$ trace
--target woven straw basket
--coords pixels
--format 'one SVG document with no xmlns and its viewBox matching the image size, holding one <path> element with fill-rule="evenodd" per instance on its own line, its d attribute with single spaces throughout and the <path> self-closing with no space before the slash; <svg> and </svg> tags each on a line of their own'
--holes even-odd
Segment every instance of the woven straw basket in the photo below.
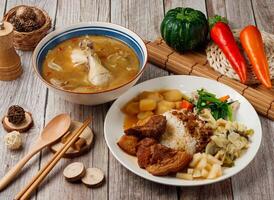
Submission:
<svg viewBox="0 0 274 200">
<path fill-rule="evenodd" d="M 216 44 L 212 43 L 210 43 L 207 48 L 206 51 L 207 59 L 211 67 L 222 74 L 228 76 L 226 77 L 232 78 L 238 80 L 240 80 L 238 76 L 233 69 L 230 64 L 221 50 Z M 273 82 L 274 76 L 274 35 L 261 31 L 262 38 L 264 43 L 265 51 L 267 57 L 270 70 L 270 76 Z M 245 53 L 244 54 L 244 55 L 248 64 L 247 72 L 248 75 L 247 84 L 255 84 L 259 83 L 259 82 L 252 70 L 252 67 Z M 244 52 L 240 43 L 239 37 L 240 31 L 241 30 L 236 29 L 232 31 L 234 32 L 233 33 L 237 43 L 241 50 L 241 52 Z"/>
<path fill-rule="evenodd" d="M 33 50 L 42 38 L 46 35 L 48 31 L 51 27 L 51 20 L 48 14 L 44 10 L 34 6 L 28 6 L 31 7 L 31 8 L 40 10 L 43 14 L 45 18 L 45 22 L 44 25 L 40 28 L 31 32 L 19 32 L 15 30 L 14 31 L 14 39 L 13 44 L 14 42 L 14 47 L 17 49 L 29 51 L 29 50 Z M 9 21 L 10 18 L 14 15 L 15 15 L 17 9 L 22 6 L 26 6 L 24 5 L 19 5 L 21 6 L 17 6 L 8 11 L 4 16 L 4 21 Z"/>
</svg>

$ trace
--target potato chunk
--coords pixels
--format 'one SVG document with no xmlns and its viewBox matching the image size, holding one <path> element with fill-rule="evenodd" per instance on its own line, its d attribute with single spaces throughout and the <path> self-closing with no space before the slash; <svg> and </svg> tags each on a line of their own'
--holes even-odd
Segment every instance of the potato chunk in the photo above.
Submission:
<svg viewBox="0 0 274 200">
<path fill-rule="evenodd" d="M 140 99 L 139 107 L 140 111 L 151 111 L 155 109 L 156 109 L 157 104 L 155 100 L 151 99 L 142 99 L 141 101 Z"/>
<path fill-rule="evenodd" d="M 152 99 L 156 101 L 157 102 L 161 100 L 163 100 L 163 96 L 158 92 L 153 92 L 145 91 L 141 93 L 138 95 L 138 96 L 140 100 L 143 99 Z"/>
<path fill-rule="evenodd" d="M 181 109 L 181 107 L 182 101 L 178 101 L 176 102 L 175 103 L 175 108 L 177 109 Z"/>
<path fill-rule="evenodd" d="M 126 114 L 133 115 L 138 114 L 139 112 L 139 102 L 131 102 L 127 104 L 125 108 L 125 110 Z"/>
<path fill-rule="evenodd" d="M 138 113 L 137 117 L 140 121 L 141 120 L 145 119 L 153 115 L 153 112 L 149 111 L 144 111 L 146 112 L 142 112 Z"/>
<path fill-rule="evenodd" d="M 166 106 L 158 106 L 156 112 L 156 114 L 162 114 L 170 110 L 170 108 Z"/>
<path fill-rule="evenodd" d="M 183 95 L 179 90 L 173 89 L 175 90 L 169 90 L 165 92 L 162 94 L 165 100 L 174 102 L 179 101 L 182 99 Z"/>
<path fill-rule="evenodd" d="M 148 91 L 144 91 L 142 92 L 137 96 L 139 100 L 143 99 L 147 99 L 145 98 L 149 97 L 147 96 L 153 92 Z"/>
<path fill-rule="evenodd" d="M 119 141 L 117 143 L 120 148 L 127 153 L 131 155 L 136 155 L 136 147 L 138 142 L 138 138 L 134 136 L 124 135 L 119 139 Z"/>
<path fill-rule="evenodd" d="M 163 114 L 165 112 L 175 108 L 175 103 L 173 102 L 171 102 L 163 100 L 159 102 L 157 106 L 156 113 L 157 114 Z"/>
</svg>

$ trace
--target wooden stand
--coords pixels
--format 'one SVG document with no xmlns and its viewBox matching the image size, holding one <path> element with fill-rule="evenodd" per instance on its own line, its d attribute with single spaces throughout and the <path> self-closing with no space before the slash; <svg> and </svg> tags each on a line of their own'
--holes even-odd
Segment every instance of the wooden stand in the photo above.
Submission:
<svg viewBox="0 0 274 200">
<path fill-rule="evenodd" d="M 20 58 L 16 52 L 13 45 L 13 27 L 10 23 L 6 22 L 0 22 L 0 73 L 0 80 L 4 81 L 8 81 L 13 80 L 17 78 L 22 74 L 23 70 L 22 70 Z"/>
<path fill-rule="evenodd" d="M 69 148 L 66 152 L 63 157 L 68 158 L 72 158 L 80 156 L 86 153 L 90 150 L 93 143 L 94 137 L 94 135 L 91 128 L 87 126 L 79 137 L 80 138 L 85 139 L 83 140 L 87 143 L 78 150 L 72 147 Z M 52 152 L 55 153 L 61 149 L 64 145 L 68 138 L 70 138 L 73 132 L 81 127 L 83 123 L 76 121 L 72 121 L 70 128 L 68 133 L 63 136 L 58 142 L 49 147 Z"/>
</svg>

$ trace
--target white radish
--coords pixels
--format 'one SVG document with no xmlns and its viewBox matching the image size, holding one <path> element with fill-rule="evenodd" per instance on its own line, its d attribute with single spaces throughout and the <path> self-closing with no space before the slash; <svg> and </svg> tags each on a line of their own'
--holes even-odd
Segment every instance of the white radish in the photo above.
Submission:
<svg viewBox="0 0 274 200">
<path fill-rule="evenodd" d="M 202 169 L 206 167 L 207 163 L 207 159 L 206 158 L 202 158 L 197 165 L 196 168 L 201 170 Z"/>
<path fill-rule="evenodd" d="M 189 180 L 193 180 L 193 178 L 192 174 L 184 173 L 178 173 L 180 172 L 176 173 L 176 177 L 182 179 Z"/>
<path fill-rule="evenodd" d="M 197 153 L 193 155 L 193 158 L 189 165 L 191 167 L 195 167 L 202 158 L 202 154 L 201 153 Z"/>
<path fill-rule="evenodd" d="M 198 178 L 202 176 L 201 171 L 200 169 L 194 169 L 193 174 L 193 178 Z"/>
<path fill-rule="evenodd" d="M 203 178 L 207 178 L 207 177 L 209 173 L 206 169 L 202 169 L 201 174 Z"/>
<path fill-rule="evenodd" d="M 213 164 L 211 169 L 209 173 L 207 178 L 209 179 L 213 179 L 218 177 L 221 176 L 222 172 L 221 174 L 221 166 L 218 164 Z"/>
</svg>

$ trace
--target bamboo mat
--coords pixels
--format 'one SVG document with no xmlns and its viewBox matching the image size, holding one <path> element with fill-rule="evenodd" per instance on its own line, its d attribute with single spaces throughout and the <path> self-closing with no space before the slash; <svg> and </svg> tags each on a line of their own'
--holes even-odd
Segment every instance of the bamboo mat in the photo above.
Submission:
<svg viewBox="0 0 274 200">
<path fill-rule="evenodd" d="M 204 52 L 189 52 L 182 54 L 176 52 L 166 45 L 166 43 L 160 38 L 152 42 L 145 41 L 148 51 L 148 58 L 150 62 L 164 69 L 177 74 L 193 75 L 207 78 L 212 79 L 225 84 L 233 88 L 249 100 L 249 102 L 253 105 L 257 112 L 266 117 L 274 121 L 274 88 L 269 90 L 265 88 L 261 85 L 255 86 L 248 86 L 227 77 L 212 69 L 208 64 L 206 56 Z"/>
</svg>

